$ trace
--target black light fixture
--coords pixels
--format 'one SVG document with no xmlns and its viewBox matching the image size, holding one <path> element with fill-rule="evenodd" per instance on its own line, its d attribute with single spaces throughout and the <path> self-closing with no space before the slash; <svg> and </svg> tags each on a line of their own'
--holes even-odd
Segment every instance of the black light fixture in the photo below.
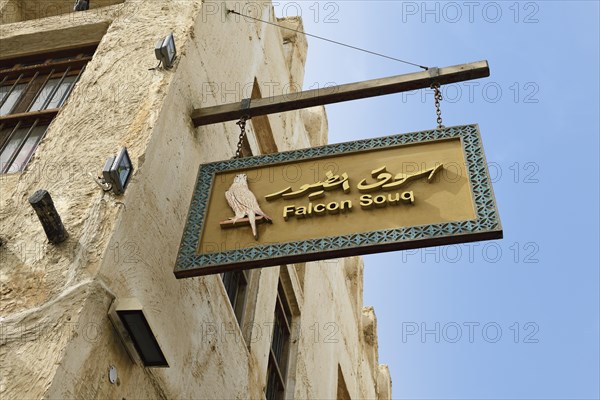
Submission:
<svg viewBox="0 0 600 400">
<path fill-rule="evenodd" d="M 30 204 L 35 211 L 43 227 L 49 241 L 54 244 L 58 244 L 66 240 L 68 236 L 59 214 L 54 205 L 54 203 L 48 191 L 41 189 L 43 190 L 38 190 L 28 199 Z"/>
<path fill-rule="evenodd" d="M 168 363 L 148 320 L 138 300 L 134 298 L 116 299 L 111 306 L 109 313 L 109 317 L 123 341 L 128 352 L 133 361 L 138 364 L 147 367 L 169 367 Z"/>
<path fill-rule="evenodd" d="M 89 9 L 89 6 L 90 0 L 76 0 L 74 6 L 73 11 L 85 11 Z"/>
<path fill-rule="evenodd" d="M 133 172 L 133 166 L 126 148 L 124 146 L 119 152 L 116 157 L 111 157 L 107 159 L 103 169 L 103 178 L 105 184 L 109 184 L 114 193 L 118 195 L 123 194 Z"/>
<path fill-rule="evenodd" d="M 155 45 L 155 56 L 159 61 L 166 69 L 171 68 L 177 55 L 176 47 L 175 45 L 173 33 L 171 33 L 165 37 L 158 40 Z"/>
</svg>

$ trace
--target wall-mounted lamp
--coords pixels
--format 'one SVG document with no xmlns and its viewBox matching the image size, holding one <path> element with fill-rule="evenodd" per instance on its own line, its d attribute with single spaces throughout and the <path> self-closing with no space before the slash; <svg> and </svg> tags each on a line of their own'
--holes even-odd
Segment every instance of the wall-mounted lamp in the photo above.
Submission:
<svg viewBox="0 0 600 400">
<path fill-rule="evenodd" d="M 169 367 L 168 363 L 159 345 L 156 337 L 146 316 L 143 311 L 142 307 L 138 300 L 134 298 L 127 298 L 123 299 L 116 299 L 111 306 L 109 313 L 109 317 L 120 336 L 130 356 L 135 363 L 148 367 Z"/>
<path fill-rule="evenodd" d="M 159 61 L 159 65 L 162 64 L 166 69 L 171 68 L 177 55 L 175 43 L 173 33 L 171 33 L 164 38 L 159 39 L 156 43 L 155 48 L 155 56 Z"/>
<path fill-rule="evenodd" d="M 90 0 L 76 0 L 74 6 L 73 11 L 85 11 L 89 9 L 89 6 Z"/>
<path fill-rule="evenodd" d="M 107 159 L 103 169 L 103 184 L 108 185 L 106 191 L 111 190 L 112 189 L 114 193 L 118 195 L 123 194 L 133 172 L 133 167 L 127 150 L 124 146 L 119 152 L 116 157 L 111 157 Z"/>
</svg>

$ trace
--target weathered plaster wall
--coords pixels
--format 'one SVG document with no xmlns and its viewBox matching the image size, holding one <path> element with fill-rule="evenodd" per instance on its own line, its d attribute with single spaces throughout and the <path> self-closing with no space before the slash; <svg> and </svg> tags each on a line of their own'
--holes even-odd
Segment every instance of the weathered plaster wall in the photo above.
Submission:
<svg viewBox="0 0 600 400">
<path fill-rule="evenodd" d="M 176 280 L 172 272 L 199 164 L 232 157 L 239 132 L 234 122 L 194 128 L 189 117 L 193 108 L 242 100 L 256 78 L 264 97 L 302 80 L 307 44 L 282 35 L 277 28 L 214 12 L 198 0 L 151 2 L 128 1 L 77 25 L 108 24 L 97 51 L 64 109 L 59 113 L 25 173 L 2 177 L 0 234 L 6 243 L 0 249 L 2 260 L 0 313 L 2 319 L 0 396 L 8 398 L 262 398 L 280 267 L 257 270 L 259 286 L 249 344 L 244 341 L 219 276 Z M 297 302 L 295 330 L 293 385 L 295 398 L 335 398 L 339 363 L 352 398 L 378 398 L 377 386 L 385 387 L 389 379 L 378 365 L 376 338 L 369 332 L 376 323 L 362 312 L 362 262 L 358 257 L 342 260 L 306 264 L 302 286 L 294 268 L 283 267 Z M 106 315 L 114 297 L 136 297 L 142 304 L 171 366 L 167 369 L 145 369 L 132 364 Z M 327 123 L 322 107 L 268 116 L 277 146 L 281 151 L 324 143 Z M 121 198 L 101 191 L 87 173 L 97 174 L 107 158 L 122 146 L 127 146 L 136 169 L 126 193 Z M 41 187 L 50 192 L 71 237 L 59 246 L 47 245 L 43 230 L 26 198 Z M 69 15 L 1 26 L 0 44 L 38 31 L 53 32 L 72 23 Z M 154 41 L 172 30 L 180 54 L 173 70 L 147 70 L 156 64 L 153 53 Z M 107 370 L 116 365 L 120 379 L 114 386 L 108 382 Z M 259 152 L 250 126 L 252 151 Z M 300 20 L 280 21 L 299 27 Z M 274 19 L 270 7 L 263 15 Z"/>
<path fill-rule="evenodd" d="M 67 325 L 63 319 L 42 319 L 32 328 L 42 332 L 47 341 L 39 340 L 34 344 L 52 349 L 47 360 L 42 357 L 43 367 L 32 363 L 42 352 L 24 353 L 22 361 L 35 371 L 33 376 L 23 375 L 12 357 L 3 358 L 1 390 L 15 397 L 40 397 L 47 391 L 57 366 L 65 357 L 66 346 L 81 316 L 89 314 L 80 310 L 90 292 L 75 304 L 65 295 L 79 286 L 89 285 L 97 275 L 101 262 L 114 262 L 115 256 L 109 252 L 107 245 L 123 205 L 121 200 L 102 193 L 86 172 L 98 173 L 106 158 L 124 144 L 129 146 L 137 168 L 152 131 L 142 127 L 152 123 L 148 110 L 159 110 L 171 75 L 148 72 L 155 63 L 151 48 L 157 37 L 172 29 L 182 38 L 189 34 L 190 24 L 200 8 L 198 4 L 171 2 L 167 4 L 147 2 L 143 13 L 138 12 L 139 4 L 129 3 L 120 7 L 113 23 L 102 40 L 96 54 L 65 107 L 50 128 L 26 173 L 2 177 L 2 234 L 7 244 L 2 248 L 2 302 L 3 328 L 8 333 L 30 328 L 22 320 L 19 313 L 53 304 L 72 320 Z M 49 190 L 70 236 L 68 241 L 59 246 L 48 245 L 41 227 L 27 202 L 27 197 L 40 187 Z M 3 26 L 1 39 L 26 35 L 39 26 L 50 32 L 71 23 L 71 15 Z M 7 338 L 1 352 L 6 354 L 19 353 L 22 340 Z M 156 20 L 164 12 L 171 12 L 178 17 L 171 20 Z M 120 248 L 116 257 L 132 257 L 130 249 Z M 104 325 L 106 310 L 94 315 L 99 325 Z M 16 375 L 30 382 L 27 386 L 20 385 Z M 79 370 L 75 369 L 68 372 L 75 374 Z"/>
<path fill-rule="evenodd" d="M 0 22 L 4 24 L 25 21 L 33 19 L 40 19 L 57 15 L 71 14 L 74 17 L 73 11 L 75 0 L 2 0 L 0 3 L 1 16 L 0 14 Z M 94 0 L 90 2 L 90 10 L 93 10 L 92 13 L 97 11 L 102 8 L 123 2 L 125 0 Z"/>
<path fill-rule="evenodd" d="M 0 24 L 6 24 L 20 21 L 22 17 L 21 5 L 19 0 L 0 0 Z"/>
</svg>

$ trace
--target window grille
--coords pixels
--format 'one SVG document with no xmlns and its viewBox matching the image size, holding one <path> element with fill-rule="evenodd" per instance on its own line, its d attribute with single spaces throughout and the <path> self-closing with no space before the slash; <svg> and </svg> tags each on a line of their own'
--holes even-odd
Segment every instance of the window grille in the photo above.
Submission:
<svg viewBox="0 0 600 400">
<path fill-rule="evenodd" d="M 226 272 L 221 275 L 225 289 L 239 325 L 242 326 L 243 311 L 246 295 L 249 280 L 248 279 L 248 271 L 243 270 L 241 271 L 232 271 Z"/>
<path fill-rule="evenodd" d="M 267 400 L 279 400 L 284 398 L 286 384 L 287 368 L 289 354 L 292 319 L 290 309 L 281 284 L 279 284 L 275 309 L 273 333 L 267 370 L 267 377 L 266 396 Z"/>
<path fill-rule="evenodd" d="M 50 123 L 58 113 L 73 90 L 97 46 L 89 47 L 66 51 L 49 53 L 0 61 L 0 174 L 23 171 L 43 138 Z"/>
</svg>

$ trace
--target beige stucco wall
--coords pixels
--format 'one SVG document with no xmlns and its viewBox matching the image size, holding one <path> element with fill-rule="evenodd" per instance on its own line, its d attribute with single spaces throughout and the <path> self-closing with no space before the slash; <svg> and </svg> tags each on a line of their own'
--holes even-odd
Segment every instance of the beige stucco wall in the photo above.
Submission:
<svg viewBox="0 0 600 400">
<path fill-rule="evenodd" d="M 51 126 L 25 173 L 1 176 L 0 213 L 1 260 L 0 347 L 0 397 L 9 398 L 263 398 L 276 290 L 280 274 L 289 278 L 287 288 L 297 302 L 294 340 L 288 398 L 336 398 L 338 363 L 352 398 L 391 398 L 389 372 L 378 364 L 374 313 L 362 306 L 362 259 L 355 258 L 306 264 L 302 278 L 291 265 L 255 271 L 258 287 L 249 344 L 243 339 L 219 276 L 175 280 L 172 272 L 199 164 L 232 157 L 239 131 L 233 122 L 194 128 L 189 117 L 193 108 L 242 100 L 255 79 L 262 88 L 289 88 L 303 81 L 306 41 L 272 27 L 226 16 L 221 4 L 188 1 L 131 1 L 97 10 L 0 25 L 0 58 L 102 38 L 96 53 L 68 101 Z M 106 314 L 114 297 L 135 297 L 142 303 L 171 367 L 166 369 L 142 368 L 132 363 Z M 321 144 L 326 140 L 327 119 L 321 108 L 268 116 L 279 151 Z M 136 170 L 124 196 L 103 193 L 88 174 L 98 175 L 106 159 L 122 146 L 127 146 Z M 70 236 L 59 246 L 48 244 L 41 226 L 26 199 L 40 187 L 49 190 Z M 173 30 L 180 55 L 173 70 L 148 70 L 156 65 L 153 50 L 154 41 Z M 119 383 L 108 383 L 109 366 L 117 367 Z M 257 136 L 250 125 L 249 140 L 254 153 L 258 153 Z M 275 18 L 265 2 L 263 18 Z M 302 27 L 298 18 L 280 22 Z M 0 0 L 0 10 L 10 2 Z"/>
</svg>

